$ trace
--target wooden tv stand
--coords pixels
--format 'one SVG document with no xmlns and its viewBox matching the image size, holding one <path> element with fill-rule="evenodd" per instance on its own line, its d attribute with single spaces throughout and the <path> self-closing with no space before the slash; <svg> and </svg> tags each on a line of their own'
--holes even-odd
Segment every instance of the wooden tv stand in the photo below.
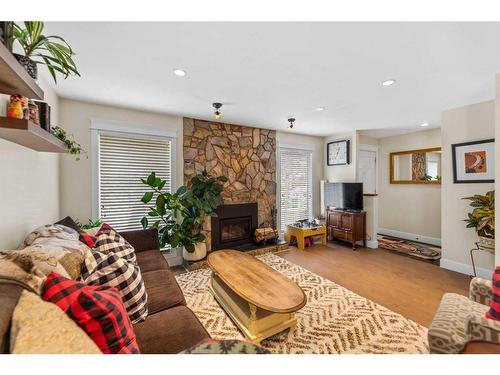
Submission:
<svg viewBox="0 0 500 375">
<path fill-rule="evenodd" d="M 327 228 L 329 237 L 333 240 L 336 239 L 351 242 L 353 250 L 356 250 L 356 241 L 363 241 L 363 246 L 366 246 L 366 211 L 361 211 L 357 212 L 353 211 L 340 210 L 334 209 L 329 209 L 327 212 Z"/>
</svg>

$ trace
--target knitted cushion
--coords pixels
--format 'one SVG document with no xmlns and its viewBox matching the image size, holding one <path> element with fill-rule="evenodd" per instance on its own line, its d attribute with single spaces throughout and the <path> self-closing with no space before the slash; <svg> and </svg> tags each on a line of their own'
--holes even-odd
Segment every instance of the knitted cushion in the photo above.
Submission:
<svg viewBox="0 0 500 375">
<path fill-rule="evenodd" d="M 492 281 L 492 295 L 490 301 L 490 308 L 486 315 L 487 318 L 496 320 L 500 320 L 500 266 L 497 266 L 493 274 Z"/>
<path fill-rule="evenodd" d="M 82 268 L 81 280 L 88 285 L 99 285 L 103 286 L 114 287 L 118 290 L 122 297 L 125 308 L 126 308 L 132 323 L 137 323 L 145 319 L 148 313 L 147 302 L 147 296 L 141 273 L 139 267 L 133 263 L 126 260 L 113 253 L 103 253 L 96 251 L 88 251 L 85 258 Z"/>
<path fill-rule="evenodd" d="M 82 328 L 93 340 L 104 354 L 137 354 L 139 350 L 131 323 L 124 307 L 119 293 L 113 288 L 97 286 L 89 286 L 63 277 L 55 273 L 51 273 L 44 284 L 42 294 L 42 299 L 55 304 L 60 308 Z"/>
</svg>

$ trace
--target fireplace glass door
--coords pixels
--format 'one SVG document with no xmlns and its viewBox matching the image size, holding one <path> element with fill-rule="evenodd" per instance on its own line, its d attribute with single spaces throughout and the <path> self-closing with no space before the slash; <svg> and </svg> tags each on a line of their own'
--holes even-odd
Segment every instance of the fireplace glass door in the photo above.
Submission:
<svg viewBox="0 0 500 375">
<path fill-rule="evenodd" d="M 220 219 L 220 239 L 221 243 L 230 242 L 245 239 L 251 237 L 251 230 L 252 224 L 251 217 L 239 217 L 241 218 L 236 218 Z"/>
</svg>

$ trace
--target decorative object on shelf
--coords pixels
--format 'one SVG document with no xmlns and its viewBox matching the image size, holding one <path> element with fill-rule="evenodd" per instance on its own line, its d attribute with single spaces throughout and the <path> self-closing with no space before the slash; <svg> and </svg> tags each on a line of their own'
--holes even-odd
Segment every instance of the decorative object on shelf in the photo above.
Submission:
<svg viewBox="0 0 500 375">
<path fill-rule="evenodd" d="M 473 207 L 473 211 L 468 214 L 468 218 L 464 220 L 467 223 L 466 228 L 475 228 L 475 229 L 480 239 L 479 244 L 482 247 L 491 249 L 495 248 L 495 191 L 490 191 L 483 195 L 478 195 L 462 198 L 463 199 L 471 201 L 470 206 Z"/>
<path fill-rule="evenodd" d="M 175 193 L 163 192 L 166 181 L 160 178 L 153 172 L 145 179 L 140 180 L 153 190 L 145 193 L 141 200 L 145 204 L 149 204 L 153 200 L 155 206 L 149 206 L 149 212 L 140 220 L 144 229 L 150 227 L 158 230 L 161 248 L 168 244 L 175 248 L 183 246 L 185 259 L 189 261 L 200 260 L 206 256 L 206 249 L 205 236 L 202 232 L 204 223 L 207 216 L 216 216 L 216 210 L 223 202 L 222 194 L 223 188 L 223 183 L 227 181 L 226 176 L 212 177 L 206 170 L 192 178 L 188 187 L 182 185 Z M 155 221 L 150 226 L 148 217 Z"/>
<path fill-rule="evenodd" d="M 291 130 L 292 130 L 294 126 L 294 122 L 297 120 L 294 118 L 289 118 L 288 120 L 289 124 L 288 129 Z"/>
<path fill-rule="evenodd" d="M 9 51 L 12 51 L 12 42 L 11 44 L 13 29 L 13 22 L 11 21 L 0 21 L 0 43 L 1 43 L 7 47 Z"/>
<path fill-rule="evenodd" d="M 50 116 L 50 107 L 47 103 L 40 101 L 34 101 L 37 106 L 38 106 L 39 120 L 41 128 L 49 132 L 51 132 Z"/>
<path fill-rule="evenodd" d="M 58 36 L 46 36 L 42 34 L 44 26 L 44 22 L 38 21 L 24 21 L 24 28 L 14 23 L 12 38 L 10 42 L 11 45 L 17 41 L 24 51 L 24 55 L 14 54 L 16 58 L 33 79 L 37 79 L 37 64 L 41 64 L 46 65 L 49 72 L 57 84 L 56 72 L 62 74 L 65 80 L 69 75 L 80 75 L 72 58 L 75 54 L 74 52 L 64 39 Z"/>
<path fill-rule="evenodd" d="M 75 141 L 72 136 L 67 134 L 65 130 L 58 126 L 54 126 L 51 130 L 52 134 L 65 143 L 70 154 L 77 155 L 75 159 L 77 161 L 81 160 L 79 155 L 83 153 L 88 158 L 87 151 L 82 148 L 80 144 Z"/>
<path fill-rule="evenodd" d="M 219 120 L 221 117 L 220 109 L 222 106 L 222 104 L 217 102 L 216 102 L 211 105 L 215 108 L 214 114 L 214 118 L 217 120 Z"/>
<path fill-rule="evenodd" d="M 28 102 L 29 116 L 29 120 L 37 125 L 40 125 L 40 121 L 39 114 L 38 106 L 36 104 L 33 100 L 29 100 Z"/>
<path fill-rule="evenodd" d="M 350 140 L 338 140 L 340 141 L 329 142 L 327 145 L 327 165 L 330 166 L 342 165 L 346 165 L 350 164 Z"/>
<path fill-rule="evenodd" d="M 485 140 L 455 144 L 452 144 L 453 174 L 454 183 L 494 183 L 495 170 L 494 139 L 489 139 Z"/>
<path fill-rule="evenodd" d="M 28 98 L 20 95 L 11 95 L 10 98 L 9 105 L 8 103 L 7 117 L 17 119 L 29 119 Z"/>
</svg>

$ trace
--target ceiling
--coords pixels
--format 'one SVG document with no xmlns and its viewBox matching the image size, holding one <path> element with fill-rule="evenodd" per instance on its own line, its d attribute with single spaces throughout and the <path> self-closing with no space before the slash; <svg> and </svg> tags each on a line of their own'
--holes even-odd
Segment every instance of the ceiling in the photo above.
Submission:
<svg viewBox="0 0 500 375">
<path fill-rule="evenodd" d="M 282 130 L 287 129 L 287 117 L 296 117 L 294 132 L 322 136 L 353 130 L 368 130 L 377 137 L 376 129 L 394 132 L 417 130 L 422 122 L 430 122 L 430 128 L 439 126 L 441 110 L 494 98 L 494 75 L 500 71 L 500 23 L 423 23 L 258 22 L 224 23 L 166 22 L 151 23 L 135 22 L 47 22 L 45 33 L 62 35 L 78 54 L 76 61 L 82 76 L 59 81 L 55 91 L 62 97 L 164 113 L 207 119 L 212 118 L 212 102 L 223 102 L 221 121 Z M 173 75 L 173 68 L 182 68 L 188 73 L 184 78 Z M 396 79 L 396 84 L 384 88 L 380 83 L 387 79 Z M 319 105 L 326 108 L 320 112 L 315 110 Z"/>
</svg>

